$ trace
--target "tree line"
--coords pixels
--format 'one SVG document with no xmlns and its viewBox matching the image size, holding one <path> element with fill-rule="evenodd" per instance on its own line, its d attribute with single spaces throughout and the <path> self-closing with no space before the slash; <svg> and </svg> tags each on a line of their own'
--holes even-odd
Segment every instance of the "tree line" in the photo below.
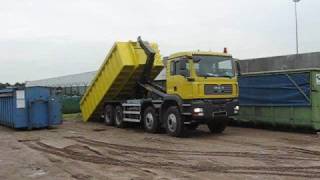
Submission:
<svg viewBox="0 0 320 180">
<path fill-rule="evenodd" d="M 7 83 L 0 83 L 0 89 L 4 89 L 10 87 L 25 87 L 25 83 L 20 83 L 18 82 L 13 84 Z"/>
</svg>

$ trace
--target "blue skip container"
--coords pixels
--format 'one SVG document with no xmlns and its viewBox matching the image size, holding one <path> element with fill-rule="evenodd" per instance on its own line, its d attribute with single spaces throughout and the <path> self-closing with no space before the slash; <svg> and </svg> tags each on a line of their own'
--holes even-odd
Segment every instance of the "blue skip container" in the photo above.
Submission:
<svg viewBox="0 0 320 180">
<path fill-rule="evenodd" d="M 5 126 L 10 127 L 17 129 L 33 129 L 44 128 L 55 125 L 58 125 L 62 123 L 61 106 L 59 99 L 51 89 L 46 87 L 28 87 L 23 89 L 11 88 L 0 90 L 0 124 Z"/>
</svg>

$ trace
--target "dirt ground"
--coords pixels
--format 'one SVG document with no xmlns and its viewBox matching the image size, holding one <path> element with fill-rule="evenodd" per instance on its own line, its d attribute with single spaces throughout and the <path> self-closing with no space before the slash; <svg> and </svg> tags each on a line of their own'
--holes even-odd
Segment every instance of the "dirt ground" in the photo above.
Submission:
<svg viewBox="0 0 320 180">
<path fill-rule="evenodd" d="M 31 131 L 17 131 L 0 126 L 0 179 L 76 179 L 80 180 L 95 179 L 205 179 L 301 179 L 320 178 L 320 144 L 318 134 L 309 134 L 278 132 L 267 130 L 232 127 L 228 127 L 224 133 L 220 135 L 210 134 L 205 125 L 198 130 L 190 132 L 187 138 L 176 138 L 170 137 L 165 134 L 147 134 L 141 128 L 135 127 L 124 129 L 119 129 L 98 123 L 84 123 L 74 120 L 67 120 L 59 128 Z"/>
</svg>

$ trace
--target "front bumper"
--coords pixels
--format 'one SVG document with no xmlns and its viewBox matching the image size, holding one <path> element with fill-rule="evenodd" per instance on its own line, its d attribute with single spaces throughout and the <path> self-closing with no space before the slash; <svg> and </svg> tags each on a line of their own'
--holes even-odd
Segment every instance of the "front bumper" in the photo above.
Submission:
<svg viewBox="0 0 320 180">
<path fill-rule="evenodd" d="M 237 99 L 233 99 L 231 100 L 200 100 L 192 103 L 191 108 L 189 108 L 189 115 L 191 111 L 192 117 L 192 121 L 205 122 L 206 122 L 218 119 L 226 119 L 229 117 L 237 114 L 237 110 L 236 110 L 239 104 Z M 196 113 L 195 111 L 196 108 Z"/>
</svg>

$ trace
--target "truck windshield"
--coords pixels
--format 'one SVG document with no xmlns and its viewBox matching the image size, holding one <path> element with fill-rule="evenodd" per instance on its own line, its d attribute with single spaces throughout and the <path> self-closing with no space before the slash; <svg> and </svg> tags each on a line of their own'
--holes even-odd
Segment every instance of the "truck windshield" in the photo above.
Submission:
<svg viewBox="0 0 320 180">
<path fill-rule="evenodd" d="M 201 77 L 234 77 L 233 61 L 232 58 L 228 57 L 210 56 L 195 56 L 193 57 L 194 63 L 194 65 L 197 75 Z"/>
</svg>

